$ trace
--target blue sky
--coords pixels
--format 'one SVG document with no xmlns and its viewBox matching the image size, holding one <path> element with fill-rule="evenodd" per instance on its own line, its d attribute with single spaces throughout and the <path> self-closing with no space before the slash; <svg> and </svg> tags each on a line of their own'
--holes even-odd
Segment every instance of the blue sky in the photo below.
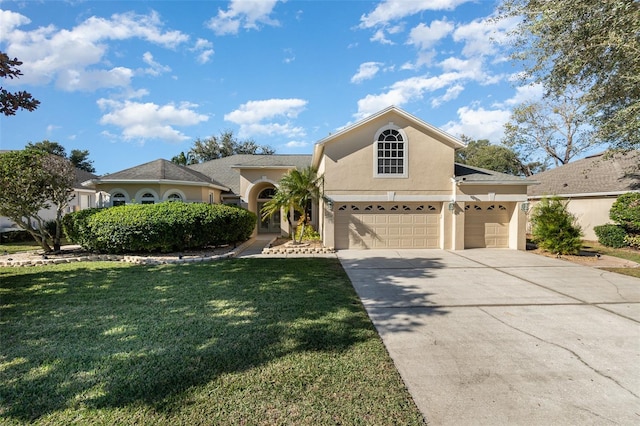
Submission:
<svg viewBox="0 0 640 426">
<path fill-rule="evenodd" d="M 231 129 L 241 139 L 253 138 L 259 145 L 269 145 L 281 154 L 311 154 L 314 143 L 332 132 L 393 104 L 454 135 L 499 142 L 512 108 L 520 102 L 540 97 L 540 87 L 518 85 L 519 67 L 508 60 L 505 41 L 515 21 L 494 21 L 497 3 L 490 0 L 276 1 L 0 1 L 0 50 L 23 61 L 21 79 L 1 81 L 8 90 L 27 90 L 42 102 L 35 112 L 20 111 L 13 117 L 0 117 L 0 149 L 15 149 L 46 139 L 62 144 L 67 150 L 88 149 L 98 174 L 110 173 L 160 158 L 168 159 L 191 148 L 193 141 Z"/>
</svg>

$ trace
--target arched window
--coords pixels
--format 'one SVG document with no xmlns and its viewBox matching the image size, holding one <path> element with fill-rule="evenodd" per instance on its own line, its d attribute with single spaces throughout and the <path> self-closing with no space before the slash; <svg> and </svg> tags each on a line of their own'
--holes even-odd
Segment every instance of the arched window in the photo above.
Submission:
<svg viewBox="0 0 640 426">
<path fill-rule="evenodd" d="M 407 177 L 407 142 L 406 138 L 402 132 L 394 126 L 390 126 L 379 131 L 376 138 L 374 151 L 375 159 L 375 171 L 374 175 L 380 177 Z"/>
<path fill-rule="evenodd" d="M 155 196 L 152 194 L 148 192 L 146 193 L 144 193 L 141 198 L 141 204 L 154 204 L 155 202 Z"/>
<path fill-rule="evenodd" d="M 259 193 L 258 198 L 259 199 L 272 199 L 275 194 L 275 188 L 266 188 Z"/>
<path fill-rule="evenodd" d="M 183 201 L 183 200 L 180 194 L 176 193 L 171 193 L 167 198 L 168 201 Z"/>
<path fill-rule="evenodd" d="M 125 205 L 126 203 L 126 198 L 124 194 L 119 192 L 114 194 L 111 197 L 111 202 L 112 206 L 116 206 Z"/>
</svg>

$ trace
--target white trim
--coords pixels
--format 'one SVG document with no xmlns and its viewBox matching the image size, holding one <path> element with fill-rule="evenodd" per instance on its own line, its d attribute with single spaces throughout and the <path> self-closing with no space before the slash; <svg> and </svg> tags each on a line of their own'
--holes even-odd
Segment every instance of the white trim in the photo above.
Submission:
<svg viewBox="0 0 640 426">
<path fill-rule="evenodd" d="M 395 194 L 392 200 L 389 199 L 389 194 L 381 195 L 359 195 L 339 194 L 333 195 L 329 194 L 325 194 L 327 197 L 335 202 L 443 202 L 447 202 L 451 200 L 451 195 L 401 195 Z"/>
<path fill-rule="evenodd" d="M 527 198 L 532 199 L 539 199 L 553 197 L 567 198 L 594 197 L 608 197 L 617 196 L 628 193 L 636 193 L 640 192 L 640 190 L 629 190 L 627 191 L 619 191 L 605 192 L 585 193 L 563 194 L 537 195 L 531 195 Z"/>
<path fill-rule="evenodd" d="M 106 184 L 145 184 L 150 185 L 157 184 L 174 185 L 208 187 L 224 191 L 230 191 L 229 188 L 219 185 L 207 182 L 196 182 L 172 180 L 160 179 L 118 179 L 114 180 L 108 179 L 98 179 L 85 180 L 81 185 L 84 187 L 95 188 L 95 185 Z"/>
<path fill-rule="evenodd" d="M 409 177 L 408 168 L 409 162 L 408 160 L 409 156 L 408 152 L 409 142 L 407 135 L 400 127 L 391 122 L 376 131 L 373 143 L 373 179 L 384 179 L 391 178 L 389 179 L 407 178 Z M 403 171 L 402 173 L 380 173 L 378 170 L 378 160 L 380 159 L 378 156 L 378 145 L 381 141 L 378 140 L 379 136 L 386 130 L 393 130 L 398 132 L 402 138 L 403 150 L 403 155 L 402 159 L 403 163 L 402 167 Z"/>
<path fill-rule="evenodd" d="M 169 189 L 163 194 L 162 199 L 163 201 L 167 201 L 169 196 L 170 195 L 175 193 L 176 194 L 180 195 L 181 198 L 183 202 L 187 202 L 187 198 L 184 192 L 178 189 Z"/>
<path fill-rule="evenodd" d="M 540 182 L 534 182 L 523 179 L 521 180 L 512 181 L 500 180 L 473 181 L 468 181 L 456 180 L 456 184 L 460 185 L 471 186 L 485 186 L 489 185 L 492 186 L 496 185 L 505 186 L 505 185 L 510 186 L 518 185 L 519 186 L 524 185 L 528 186 L 533 185 L 538 185 Z"/>
<path fill-rule="evenodd" d="M 276 188 L 279 186 L 277 182 L 270 179 L 265 179 L 267 178 L 263 177 L 260 179 L 250 183 L 246 190 L 244 196 L 240 199 L 244 202 L 249 203 L 249 197 L 252 190 L 254 186 L 255 186 L 262 183 L 268 183 L 272 185 Z"/>
<path fill-rule="evenodd" d="M 114 194 L 120 193 L 124 194 L 125 204 L 127 204 L 131 202 L 131 200 L 130 196 L 126 190 L 119 188 L 115 188 L 108 192 L 109 196 L 109 201 L 108 199 L 107 203 L 109 206 L 113 206 L 113 199 Z M 105 191 L 100 191 L 103 192 Z"/>
<path fill-rule="evenodd" d="M 145 193 L 149 193 L 153 195 L 154 203 L 156 203 L 161 200 L 156 191 L 150 188 L 143 188 L 138 191 L 137 190 L 135 197 L 133 198 L 137 201 L 135 202 L 141 204 L 142 202 L 142 198 Z"/>
<path fill-rule="evenodd" d="M 527 194 L 496 194 L 492 198 L 489 194 L 477 195 L 470 195 L 458 194 L 455 201 L 468 203 L 471 202 L 524 202 L 528 200 Z"/>
</svg>

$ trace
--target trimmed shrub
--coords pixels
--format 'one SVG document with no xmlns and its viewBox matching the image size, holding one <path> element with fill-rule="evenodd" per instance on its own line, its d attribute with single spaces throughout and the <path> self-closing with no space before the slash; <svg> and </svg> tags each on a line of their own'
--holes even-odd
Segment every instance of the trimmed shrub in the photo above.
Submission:
<svg viewBox="0 0 640 426">
<path fill-rule="evenodd" d="M 62 217 L 63 230 L 68 241 L 80 245 L 86 249 L 93 250 L 91 234 L 88 225 L 88 219 L 93 215 L 104 209 L 98 208 L 90 208 L 70 213 Z"/>
<path fill-rule="evenodd" d="M 566 254 L 577 254 L 580 250 L 582 246 L 582 232 L 580 228 L 576 223 L 575 217 L 567 210 L 566 205 L 558 198 L 543 198 L 540 202 L 535 205 L 531 217 L 533 241 L 542 249 L 553 253 Z"/>
<path fill-rule="evenodd" d="M 594 232 L 598 238 L 598 242 L 603 245 L 608 247 L 617 248 L 625 247 L 627 245 L 625 242 L 625 238 L 627 234 L 625 230 L 622 226 L 613 224 L 603 224 L 605 225 L 594 226 Z"/>
<path fill-rule="evenodd" d="M 196 203 L 165 202 L 157 204 L 133 204 L 108 208 L 74 221 L 71 231 L 80 234 L 76 242 L 89 250 L 111 253 L 142 252 L 166 252 L 200 248 L 208 246 L 228 244 L 246 240 L 252 234 L 257 219 L 256 215 L 246 210 L 231 206 Z"/>
<path fill-rule="evenodd" d="M 300 234 L 302 231 L 302 226 L 299 224 L 296 228 L 295 240 L 300 241 L 320 241 L 321 237 L 319 233 L 309 224 L 305 225 L 304 230 L 304 235 L 300 239 Z"/>
<path fill-rule="evenodd" d="M 632 236 L 633 235 L 627 235 L 624 240 L 626 244 L 627 245 L 637 250 L 640 250 L 640 235 L 636 235 Z"/>
<path fill-rule="evenodd" d="M 10 230 L 8 231 L 4 231 L 0 232 L 0 243 L 24 242 L 25 241 L 33 240 L 33 237 L 25 230 Z"/>
<path fill-rule="evenodd" d="M 624 227 L 628 234 L 633 234 L 640 233 L 640 193 L 627 193 L 619 196 L 613 204 L 608 215 L 612 221 Z"/>
</svg>

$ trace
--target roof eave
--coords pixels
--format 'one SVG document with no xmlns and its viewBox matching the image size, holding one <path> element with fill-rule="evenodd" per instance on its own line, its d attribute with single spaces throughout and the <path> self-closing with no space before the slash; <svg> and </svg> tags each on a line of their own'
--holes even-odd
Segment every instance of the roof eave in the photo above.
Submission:
<svg viewBox="0 0 640 426">
<path fill-rule="evenodd" d="M 92 179 L 92 180 L 83 182 L 81 185 L 95 188 L 96 185 L 109 183 L 110 184 L 165 184 L 172 185 L 195 186 L 205 186 L 223 191 L 227 191 L 231 190 L 227 187 L 208 182 L 196 182 L 175 180 L 163 179 Z"/>
</svg>

